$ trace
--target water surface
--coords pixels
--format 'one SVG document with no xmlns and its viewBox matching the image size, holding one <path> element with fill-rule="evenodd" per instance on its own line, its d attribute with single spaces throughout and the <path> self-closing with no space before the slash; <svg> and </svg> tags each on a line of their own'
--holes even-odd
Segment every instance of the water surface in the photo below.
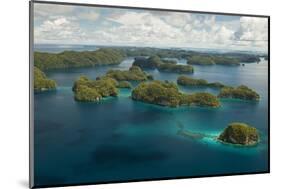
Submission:
<svg viewBox="0 0 281 189">
<path fill-rule="evenodd" d="M 36 94 L 34 98 L 35 108 L 35 179 L 36 185 L 87 183 L 113 181 L 124 181 L 134 179 L 149 179 L 158 178 L 242 173 L 266 171 L 268 167 L 268 151 L 267 147 L 268 141 L 268 63 L 264 59 L 258 64 L 254 63 L 243 66 L 195 66 L 195 73 L 187 76 L 197 78 L 202 78 L 212 82 L 218 81 L 228 85 L 235 86 L 244 84 L 256 90 L 261 96 L 260 103 L 238 100 L 221 100 L 221 108 L 207 108 L 191 107 L 169 108 L 134 101 L 130 99 L 130 90 L 126 89 L 121 90 L 118 98 L 110 97 L 98 103 L 83 103 L 74 101 L 71 89 L 74 80 L 83 74 L 93 79 L 104 74 L 109 69 L 128 69 L 133 62 L 133 58 L 128 58 L 119 65 L 111 66 L 52 71 L 45 73 L 51 78 L 57 81 L 59 86 L 57 90 L 43 93 Z M 261 143 L 254 147 L 237 147 L 223 144 L 209 138 L 205 138 L 201 140 L 196 140 L 178 135 L 179 125 L 183 125 L 186 130 L 217 136 L 229 123 L 234 121 L 245 122 L 254 126 L 260 130 L 262 137 Z M 179 74 L 167 73 L 161 73 L 156 70 L 146 70 L 156 79 L 163 80 L 175 81 Z M 196 88 L 180 87 L 181 90 L 190 93 L 201 91 L 205 91 L 218 94 L 218 90 L 207 88 Z M 185 64 L 184 60 L 180 60 L 179 64 Z"/>
</svg>

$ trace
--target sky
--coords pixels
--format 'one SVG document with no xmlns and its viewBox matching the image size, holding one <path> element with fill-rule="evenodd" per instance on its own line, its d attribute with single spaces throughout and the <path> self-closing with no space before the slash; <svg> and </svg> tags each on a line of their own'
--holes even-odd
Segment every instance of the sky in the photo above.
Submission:
<svg viewBox="0 0 281 189">
<path fill-rule="evenodd" d="M 206 14 L 190 13 L 129 9 L 92 7 L 84 6 L 62 5 L 34 3 L 34 40 L 35 44 L 76 44 L 99 45 L 138 46 L 160 47 L 199 48 L 204 48 L 234 50 L 267 51 L 268 41 L 268 25 L 267 18 Z"/>
</svg>

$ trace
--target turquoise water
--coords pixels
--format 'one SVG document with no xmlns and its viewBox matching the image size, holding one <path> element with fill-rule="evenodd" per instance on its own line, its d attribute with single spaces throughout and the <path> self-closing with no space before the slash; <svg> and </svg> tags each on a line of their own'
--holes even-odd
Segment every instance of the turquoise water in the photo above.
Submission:
<svg viewBox="0 0 281 189">
<path fill-rule="evenodd" d="M 253 102 L 238 100 L 221 99 L 221 108 L 207 108 L 191 107 L 169 108 L 134 101 L 130 100 L 130 89 L 121 89 L 119 97 L 109 97 L 98 103 L 80 103 L 74 101 L 71 89 L 74 80 L 82 74 L 94 79 L 112 68 L 127 69 L 131 66 L 134 58 L 128 58 L 119 65 L 115 66 L 101 67 L 82 69 L 72 69 L 47 72 L 48 77 L 56 80 L 59 86 L 57 90 L 48 92 L 35 94 L 35 185 L 44 185 L 90 183 L 144 179 L 155 179 L 171 177 L 177 177 L 243 173 L 267 171 L 268 167 L 268 74 L 268 63 L 264 59 L 258 64 L 254 63 L 243 66 L 195 66 L 195 73 L 188 76 L 206 79 L 210 82 L 219 81 L 228 85 L 236 86 L 244 84 L 256 90 L 261 96 L 260 102 Z M 225 128 L 228 123 L 234 121 L 245 122 L 254 126 L 260 130 L 262 138 L 260 143 L 253 147 L 241 147 L 219 143 L 210 136 L 199 140 L 178 135 L 179 125 L 183 125 L 185 130 L 216 136 Z M 178 74 L 168 73 L 161 73 L 156 70 L 146 70 L 156 78 L 154 79 L 176 81 Z M 218 90 L 207 88 L 198 88 L 180 87 L 180 90 L 190 93 L 201 91 L 205 91 L 218 94 Z M 183 59 L 179 63 L 184 64 Z"/>
</svg>

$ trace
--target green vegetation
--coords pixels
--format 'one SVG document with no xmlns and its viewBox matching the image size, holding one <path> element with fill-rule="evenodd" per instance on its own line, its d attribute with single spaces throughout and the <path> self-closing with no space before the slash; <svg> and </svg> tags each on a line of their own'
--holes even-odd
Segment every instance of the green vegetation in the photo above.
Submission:
<svg viewBox="0 0 281 189">
<path fill-rule="evenodd" d="M 98 65 L 106 65 L 119 64 L 125 57 L 125 55 L 119 50 L 111 48 L 102 48 L 96 51 L 85 51 L 81 52 L 73 51 L 65 51 L 61 53 L 55 54 L 57 53 L 51 53 L 35 52 L 34 55 L 34 65 L 42 70 L 53 69 L 67 68 L 88 67 L 92 67 Z"/>
<path fill-rule="evenodd" d="M 179 85 L 188 86 L 196 86 L 203 87 L 220 88 L 225 87 L 225 85 L 219 82 L 209 83 L 205 80 L 203 79 L 195 79 L 190 77 L 184 76 L 180 76 L 177 78 L 177 82 Z"/>
<path fill-rule="evenodd" d="M 211 82 L 213 83 L 208 83 L 208 87 L 218 88 L 222 88 L 227 86 L 219 82 Z"/>
<path fill-rule="evenodd" d="M 240 65 L 240 63 L 238 59 L 236 58 L 232 58 L 219 55 L 193 55 L 187 58 L 188 62 L 188 64 L 201 65 L 213 65 L 217 64 L 224 65 Z"/>
<path fill-rule="evenodd" d="M 130 57 L 145 56 L 153 56 L 155 55 L 161 58 L 186 58 L 188 54 L 191 54 L 188 51 L 179 49 L 164 49 L 144 47 L 123 47 L 125 48 L 121 48 L 124 53 L 125 54 Z"/>
<path fill-rule="evenodd" d="M 126 81 L 122 81 L 118 82 L 118 83 L 117 87 L 120 88 L 132 88 L 132 86 L 130 82 Z"/>
<path fill-rule="evenodd" d="M 206 80 L 202 79 L 196 79 L 185 76 L 180 76 L 177 78 L 177 82 L 179 85 L 190 86 L 205 86 L 209 83 Z"/>
<path fill-rule="evenodd" d="M 150 58 L 140 57 L 136 57 L 133 63 L 133 66 L 137 66 L 141 68 L 148 69 L 154 69 L 158 67 L 159 65 L 163 63 L 161 59 L 157 56 L 156 55 L 152 56 L 148 57 Z"/>
<path fill-rule="evenodd" d="M 99 94 L 95 88 L 91 88 L 85 85 L 81 85 L 77 87 L 76 91 L 74 96 L 75 100 L 80 101 L 93 102 L 101 100 L 102 96 Z"/>
<path fill-rule="evenodd" d="M 257 129 L 248 125 L 244 123 L 240 123 L 236 122 L 237 123 L 230 123 L 219 136 L 218 139 L 219 140 L 223 142 L 234 144 L 247 145 L 252 145 L 256 144 L 259 140 L 259 133 Z"/>
<path fill-rule="evenodd" d="M 167 63 L 163 63 L 158 66 L 158 69 L 161 73 L 161 71 L 164 72 L 182 73 L 193 73 L 194 71 L 193 67 L 189 65 L 178 65 Z"/>
<path fill-rule="evenodd" d="M 209 93 L 203 92 L 198 92 L 200 93 L 188 94 L 183 94 L 181 97 L 181 104 L 184 105 L 193 106 L 210 107 L 219 107 L 220 105 L 220 103 L 217 97 Z"/>
<path fill-rule="evenodd" d="M 153 75 L 149 74 L 147 76 L 148 81 L 149 80 L 154 80 L 154 79 Z"/>
<path fill-rule="evenodd" d="M 34 90 L 38 92 L 40 91 L 51 90 L 56 88 L 56 82 L 53 80 L 48 79 L 44 73 L 45 72 L 42 72 L 39 68 L 35 67 L 34 68 Z"/>
<path fill-rule="evenodd" d="M 218 64 L 235 65 L 239 65 L 240 62 L 247 63 L 257 62 L 260 60 L 260 56 L 263 56 L 263 54 L 253 54 L 245 52 L 230 52 L 224 53 L 216 52 L 218 53 L 212 52 L 213 53 L 197 52 L 188 50 L 178 49 L 162 49 L 158 48 L 140 47 L 121 47 L 123 48 L 118 48 L 125 54 L 130 57 L 145 56 L 152 56 L 156 55 L 162 59 L 163 61 L 163 58 L 169 58 L 188 59 L 193 56 L 206 57 L 212 57 L 212 61 L 208 60 L 200 62 L 204 65 L 207 63 L 206 65 Z"/>
<path fill-rule="evenodd" d="M 189 57 L 188 58 L 188 64 L 204 65 L 214 65 L 215 63 L 213 59 L 209 56 L 194 55 Z"/>
<path fill-rule="evenodd" d="M 161 59 L 163 63 L 170 64 L 177 64 L 177 61 L 173 60 L 163 59 Z"/>
<path fill-rule="evenodd" d="M 242 85 L 235 88 L 233 87 L 226 87 L 222 88 L 218 96 L 220 98 L 236 98 L 246 100 L 259 100 L 260 98 L 259 94 L 253 90 L 244 85 Z"/>
<path fill-rule="evenodd" d="M 257 56 L 245 56 L 240 58 L 240 62 L 251 63 L 256 62 L 260 62 L 260 58 Z"/>
<path fill-rule="evenodd" d="M 242 53 L 244 54 L 238 53 L 227 53 L 226 55 L 230 57 L 236 58 L 240 61 L 238 62 L 249 63 L 259 62 L 260 60 L 260 59 L 259 55 L 252 54 L 248 54 Z"/>
<path fill-rule="evenodd" d="M 178 89 L 176 85 L 173 83 L 157 81 L 153 81 L 151 82 L 143 82 L 138 85 L 132 92 L 132 99 L 145 102 L 159 105 L 175 107 L 180 105 L 180 100 L 181 94 Z"/>
<path fill-rule="evenodd" d="M 114 96 L 118 96 L 118 91 L 117 87 L 118 83 L 117 81 L 111 78 L 105 77 L 103 77 L 98 80 L 91 80 L 85 76 L 81 76 L 78 80 L 75 81 L 73 88 L 73 90 L 75 94 L 75 100 L 80 101 L 91 101 L 95 102 L 101 100 L 102 97 Z"/>
<path fill-rule="evenodd" d="M 240 65 L 240 63 L 239 59 L 235 58 L 228 57 L 224 56 L 212 56 L 212 58 L 215 63 L 215 64 L 226 65 Z"/>
<path fill-rule="evenodd" d="M 132 99 L 148 103 L 160 105 L 165 106 L 176 107 L 181 105 L 185 105 L 192 106 L 190 105 L 203 106 L 218 107 L 220 104 L 216 96 L 213 95 L 208 93 L 197 93 L 188 95 L 180 92 L 176 84 L 169 82 L 155 81 L 151 81 L 153 82 L 143 82 L 138 85 L 132 92 Z"/>
<path fill-rule="evenodd" d="M 131 66 L 129 70 L 123 70 L 125 71 L 119 70 L 110 70 L 106 73 L 106 77 L 109 77 L 114 79 L 118 81 L 144 81 L 152 78 L 142 70 L 140 67 L 136 66 Z"/>
<path fill-rule="evenodd" d="M 193 67 L 189 65 L 177 65 L 175 61 L 171 60 L 161 60 L 159 56 L 153 55 L 155 56 L 151 56 L 148 58 L 140 57 L 136 57 L 134 62 L 133 64 L 134 66 L 138 66 L 142 68 L 146 68 L 153 69 L 157 68 L 160 72 L 165 72 L 184 73 L 193 73 L 194 71 Z"/>
</svg>

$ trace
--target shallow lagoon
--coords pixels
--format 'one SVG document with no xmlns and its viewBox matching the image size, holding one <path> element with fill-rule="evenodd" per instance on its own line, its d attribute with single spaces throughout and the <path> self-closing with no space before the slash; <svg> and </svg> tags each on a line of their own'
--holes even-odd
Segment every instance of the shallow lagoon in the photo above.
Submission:
<svg viewBox="0 0 281 189">
<path fill-rule="evenodd" d="M 134 101 L 130 100 L 130 90 L 124 88 L 120 92 L 120 96 L 116 98 L 110 97 L 98 103 L 81 103 L 73 101 L 73 95 L 71 88 L 74 81 L 81 74 L 86 75 L 93 79 L 103 74 L 110 68 L 123 69 L 128 69 L 133 62 L 133 58 L 128 58 L 119 65 L 113 66 L 53 71 L 47 73 L 48 77 L 56 80 L 59 86 L 57 90 L 35 95 L 35 175 L 36 185 L 86 183 L 127 180 L 134 179 L 146 179 L 189 176 L 257 172 L 266 171 L 268 167 L 267 131 L 268 125 L 268 62 L 263 60 L 258 64 L 254 63 L 243 66 L 195 66 L 195 73 L 188 76 L 202 78 L 212 82 L 219 81 L 228 85 L 236 86 L 244 84 L 256 90 L 261 96 L 261 101 L 257 103 L 247 101 L 223 99 L 221 108 L 207 108 L 191 107 L 169 108 Z M 240 147 L 222 144 L 210 138 L 198 140 L 178 135 L 179 124 L 189 131 L 202 133 L 215 136 L 231 121 L 239 121 L 248 123 L 256 127 L 261 131 L 262 139 L 256 147 Z M 156 70 L 147 70 L 155 79 L 176 81 L 178 74 L 168 73 L 161 73 Z M 207 88 L 196 88 L 180 87 L 182 91 L 188 92 L 207 91 L 217 95 L 218 90 Z"/>
</svg>

